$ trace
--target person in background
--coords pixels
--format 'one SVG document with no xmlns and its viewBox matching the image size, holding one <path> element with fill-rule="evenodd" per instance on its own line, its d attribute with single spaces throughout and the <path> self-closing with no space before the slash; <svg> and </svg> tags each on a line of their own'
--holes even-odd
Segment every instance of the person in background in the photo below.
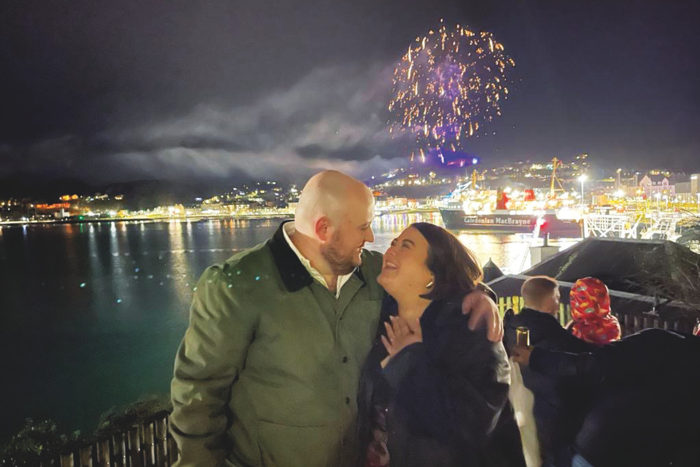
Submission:
<svg viewBox="0 0 700 467">
<path fill-rule="evenodd" d="M 572 322 L 570 328 L 573 335 L 589 343 L 597 345 L 602 345 L 621 339 L 621 330 L 617 318 L 611 314 L 610 298 L 607 286 L 597 278 L 587 277 L 576 281 L 570 292 L 570 303 Z"/>
<path fill-rule="evenodd" d="M 534 394 L 533 414 L 536 424 L 540 455 L 545 466 L 565 465 L 571 461 L 572 454 L 570 447 L 581 426 L 588 407 L 586 403 L 585 393 L 578 387 L 533 371 L 526 366 L 520 367 L 524 386 Z M 534 276 L 525 281 L 520 289 L 525 307 L 517 314 L 507 313 L 504 320 L 505 334 L 504 342 L 510 355 L 516 342 L 516 328 L 525 326 L 529 331 L 531 344 L 540 348 L 576 353 L 592 351 L 595 346 L 576 337 L 561 326 L 558 317 L 560 302 L 559 284 L 555 279 L 545 276 Z"/>
<path fill-rule="evenodd" d="M 700 436 L 700 376 L 696 370 L 700 356 L 700 337 L 659 329 L 649 329 L 614 342 L 598 347 L 591 352 L 575 354 L 550 350 L 538 347 L 513 347 L 512 352 L 516 362 L 543 376 L 595 389 L 591 407 L 572 446 L 576 452 L 570 465 L 576 467 L 637 467 L 700 466 L 700 447 L 697 441 Z"/>
<path fill-rule="evenodd" d="M 360 437 L 363 447 L 359 465 L 366 467 L 450 467 L 454 466 L 487 467 L 525 467 L 519 433 L 508 398 L 510 370 L 503 344 L 490 342 L 482 330 L 471 331 L 461 309 L 462 297 L 476 289 L 482 276 L 481 269 L 474 256 L 455 236 L 440 227 L 425 223 L 415 223 L 394 240 L 384 256 L 382 271 L 377 280 L 389 294 L 382 307 L 381 323 L 375 343 L 369 355 L 361 378 L 359 399 Z"/>
</svg>

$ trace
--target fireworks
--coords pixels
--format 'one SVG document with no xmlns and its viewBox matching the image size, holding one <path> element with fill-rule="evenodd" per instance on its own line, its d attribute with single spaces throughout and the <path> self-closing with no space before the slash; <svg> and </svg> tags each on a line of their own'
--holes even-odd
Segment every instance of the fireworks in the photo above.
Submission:
<svg viewBox="0 0 700 467">
<path fill-rule="evenodd" d="M 424 162 L 427 154 L 433 152 L 444 161 L 443 152 L 455 152 L 463 149 L 464 140 L 477 134 L 486 123 L 501 115 L 501 105 L 508 97 L 509 93 L 507 76 L 509 69 L 515 66 L 514 61 L 505 54 L 503 45 L 495 40 L 492 34 L 487 32 L 474 32 L 458 24 L 453 31 L 442 25 L 437 32 L 431 30 L 428 35 L 413 42 L 394 71 L 393 85 L 393 97 L 388 106 L 392 119 L 390 123 L 390 133 L 409 132 L 415 137 L 416 148 L 412 153 L 411 159 L 418 155 Z"/>
</svg>

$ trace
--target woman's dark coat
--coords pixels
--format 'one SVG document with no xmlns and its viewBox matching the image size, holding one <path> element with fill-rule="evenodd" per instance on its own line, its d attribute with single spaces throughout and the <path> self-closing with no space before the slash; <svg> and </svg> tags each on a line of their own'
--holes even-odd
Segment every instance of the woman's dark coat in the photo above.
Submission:
<svg viewBox="0 0 700 467">
<path fill-rule="evenodd" d="M 379 363 L 388 355 L 379 338 L 386 333 L 383 323 L 389 321 L 389 316 L 397 314 L 396 302 L 390 298 L 386 299 L 376 341 L 370 353 L 361 379 L 358 405 L 361 443 L 366 447 L 371 439 L 373 393 L 377 387 L 384 387 L 389 399 L 387 418 L 388 445 L 391 467 L 512 466 L 525 467 L 519 432 L 508 399 L 510 370 L 503 344 L 489 342 L 483 330 L 471 331 L 468 327 L 468 318 L 462 314 L 460 297 L 449 301 L 434 301 L 425 311 L 420 321 L 424 341 L 406 347 L 382 369 Z"/>
</svg>

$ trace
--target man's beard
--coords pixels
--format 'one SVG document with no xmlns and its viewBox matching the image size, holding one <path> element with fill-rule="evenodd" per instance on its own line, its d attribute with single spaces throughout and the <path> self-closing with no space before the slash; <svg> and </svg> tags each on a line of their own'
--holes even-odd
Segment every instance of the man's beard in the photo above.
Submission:
<svg viewBox="0 0 700 467">
<path fill-rule="evenodd" d="M 338 275 L 345 275 L 351 273 L 354 269 L 360 265 L 360 261 L 356 260 L 354 249 L 350 255 L 343 255 L 343 254 L 340 248 L 341 242 L 341 235 L 339 231 L 336 231 L 328 245 L 323 245 L 321 248 L 321 254 L 331 267 L 334 273 Z"/>
</svg>

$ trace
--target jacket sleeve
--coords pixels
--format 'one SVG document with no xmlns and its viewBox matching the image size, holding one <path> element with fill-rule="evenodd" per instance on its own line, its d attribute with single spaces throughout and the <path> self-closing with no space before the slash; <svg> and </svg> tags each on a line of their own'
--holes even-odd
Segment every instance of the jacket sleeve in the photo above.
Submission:
<svg viewBox="0 0 700 467">
<path fill-rule="evenodd" d="M 226 446 L 226 431 L 230 423 L 228 410 L 231 388 L 242 368 L 247 350 L 252 340 L 256 318 L 252 312 L 241 305 L 234 288 L 229 287 L 228 278 L 217 265 L 206 270 L 198 282 L 190 312 L 190 322 L 176 357 L 171 390 L 173 409 L 170 419 L 170 430 L 181 452 L 177 467 L 196 466 L 223 466 L 228 453 Z"/>
<path fill-rule="evenodd" d="M 478 282 L 476 286 L 476 289 L 485 293 L 496 303 L 498 303 L 498 297 L 496 293 L 486 284 L 482 282 Z"/>
<path fill-rule="evenodd" d="M 600 352 L 590 353 L 578 353 L 578 354 L 548 350 L 541 348 L 534 348 L 531 354 L 529 365 L 532 370 L 545 376 L 562 380 L 569 380 L 573 382 L 587 384 L 596 384 L 600 383 L 604 380 L 605 372 L 604 366 L 600 360 L 604 356 Z"/>
<path fill-rule="evenodd" d="M 418 343 L 407 347 L 389 361 L 383 372 L 383 377 L 396 393 L 395 404 L 401 404 L 415 419 L 416 425 L 436 436 L 455 438 L 472 446 L 483 446 L 487 437 L 497 425 L 500 414 L 507 402 L 510 374 L 510 370 L 502 343 L 495 344 L 488 341 L 483 332 L 466 335 L 466 321 L 463 332 L 451 332 L 448 365 L 439 369 L 429 361 L 424 343 Z"/>
<path fill-rule="evenodd" d="M 648 373 L 651 369 L 668 368 L 668 356 L 670 352 L 678 352 L 681 356 L 685 352 L 676 346 L 683 343 L 683 338 L 676 333 L 660 329 L 648 329 L 624 338 L 624 339 L 601 346 L 597 346 L 585 353 L 574 354 L 550 351 L 539 348 L 533 350 L 530 360 L 530 368 L 546 376 L 569 379 L 573 382 L 595 384 L 605 381 L 626 381 Z"/>
<path fill-rule="evenodd" d="M 563 351 L 574 353 L 587 353 L 592 352 L 598 347 L 593 344 L 591 344 L 575 336 L 565 329 L 562 328 L 552 335 L 551 340 L 550 347 L 553 346 L 557 349 L 561 349 Z"/>
</svg>

